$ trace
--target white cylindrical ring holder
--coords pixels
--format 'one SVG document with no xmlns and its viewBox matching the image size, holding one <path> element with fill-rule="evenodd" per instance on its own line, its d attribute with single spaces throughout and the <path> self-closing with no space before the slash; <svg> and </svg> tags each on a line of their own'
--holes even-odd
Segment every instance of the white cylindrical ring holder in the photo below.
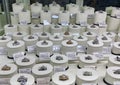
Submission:
<svg viewBox="0 0 120 85">
<path fill-rule="evenodd" d="M 80 31 L 80 26 L 78 25 L 70 25 L 69 28 L 69 32 L 72 33 L 73 37 L 75 35 L 79 35 Z"/>
<path fill-rule="evenodd" d="M 50 4 L 49 6 L 49 10 L 50 10 L 52 14 L 58 14 L 60 11 L 60 5 L 56 3 L 54 6 L 54 4 Z"/>
<path fill-rule="evenodd" d="M 115 41 L 120 42 L 120 33 L 118 33 L 117 38 L 117 40 Z"/>
<path fill-rule="evenodd" d="M 68 57 L 64 55 L 58 54 L 53 54 L 55 55 L 51 56 L 51 63 L 50 61 L 51 65 L 55 66 L 53 67 L 57 66 L 61 66 L 61 68 L 65 70 L 66 69 L 68 68 Z"/>
<path fill-rule="evenodd" d="M 36 44 L 37 48 L 36 46 L 36 54 L 38 55 L 43 52 L 49 52 L 51 56 L 53 54 L 52 50 L 53 42 L 48 40 L 43 41 L 45 40 L 40 40 L 42 41 L 38 41 Z"/>
<path fill-rule="evenodd" d="M 60 24 L 69 23 L 70 21 L 69 11 L 62 11 L 61 13 L 60 11 L 59 18 L 59 22 Z"/>
<path fill-rule="evenodd" d="M 35 4 L 34 2 L 31 6 L 32 18 L 36 18 L 36 19 L 40 17 L 40 14 L 42 10 L 42 4 L 41 4 L 37 2 Z"/>
<path fill-rule="evenodd" d="M 115 82 L 120 81 L 120 76 L 119 71 L 120 73 L 120 67 L 116 66 L 112 67 L 109 67 L 106 72 L 106 74 L 104 80 L 107 84 L 114 85 Z M 117 71 L 118 69 L 118 73 Z"/>
<path fill-rule="evenodd" d="M 87 51 L 88 54 L 91 54 L 96 52 L 101 53 L 103 49 L 103 45 L 104 45 L 102 41 L 98 40 L 98 41 L 99 42 L 94 44 L 94 41 L 96 40 L 90 40 L 92 41 L 88 41 L 87 44 L 88 44 Z"/>
<path fill-rule="evenodd" d="M 80 56 L 79 57 L 79 67 L 83 68 L 87 66 L 89 67 L 90 66 L 95 66 L 96 68 L 97 60 L 96 56 L 89 54 L 84 54 Z"/>
<path fill-rule="evenodd" d="M 76 79 L 74 75 L 68 72 L 57 72 L 59 73 L 55 73 L 52 77 L 52 79 L 53 83 L 52 81 L 53 85 L 75 85 L 75 81 Z M 64 78 L 64 76 L 68 79 L 66 80 L 60 80 L 60 75 L 62 77 L 63 76 Z"/>
<path fill-rule="evenodd" d="M 70 13 L 71 14 L 76 14 L 79 10 L 79 5 L 73 4 L 69 4 L 66 6 L 68 10 Z M 74 11 L 73 12 L 73 10 L 74 10 Z"/>
<path fill-rule="evenodd" d="M 14 33 L 18 31 L 18 29 L 16 25 L 12 25 L 8 24 L 4 26 L 5 34 L 8 35 L 12 36 L 13 34 Z"/>
<path fill-rule="evenodd" d="M 87 13 L 83 12 L 78 12 L 76 18 L 76 24 L 87 24 L 87 20 L 88 16 Z"/>
<path fill-rule="evenodd" d="M 87 46 L 87 42 L 88 38 L 84 36 L 74 36 L 73 39 L 78 42 L 78 45 L 85 46 Z"/>
<path fill-rule="evenodd" d="M 63 36 L 64 40 L 69 40 L 73 38 L 72 33 L 68 32 L 67 30 L 66 32 L 64 32 L 62 36 Z"/>
<path fill-rule="evenodd" d="M 80 26 L 80 34 L 81 34 L 85 32 L 86 32 L 87 27 L 85 26 Z"/>
<path fill-rule="evenodd" d="M 23 36 L 24 37 L 28 34 L 25 32 L 17 32 L 13 33 L 13 40 L 23 40 Z"/>
<path fill-rule="evenodd" d="M 88 38 L 88 40 L 94 40 L 96 38 L 96 34 L 92 32 L 85 32 L 82 34 Z"/>
<path fill-rule="evenodd" d="M 119 16 L 120 12 L 120 8 L 118 7 L 113 7 L 111 12 L 111 16 Z"/>
<path fill-rule="evenodd" d="M 18 27 L 19 27 L 18 30 L 20 32 L 26 32 L 26 34 L 30 34 L 30 30 L 29 25 L 23 25 L 19 24 Z"/>
<path fill-rule="evenodd" d="M 95 14 L 94 19 L 94 23 L 97 24 L 105 24 L 106 22 L 107 13 L 104 11 L 96 11 Z"/>
<path fill-rule="evenodd" d="M 109 67 L 118 66 L 119 68 L 120 64 L 120 56 L 113 55 L 109 56 L 107 67 L 108 66 Z"/>
<path fill-rule="evenodd" d="M 77 85 L 81 85 L 85 83 L 91 84 L 94 85 L 94 84 L 97 85 L 98 84 L 97 81 L 99 77 L 98 78 L 98 74 L 95 70 L 87 68 L 82 68 L 81 70 L 80 68 L 77 72 L 77 77 L 76 81 Z"/>
<path fill-rule="evenodd" d="M 120 19 L 118 18 L 116 17 L 118 16 L 110 16 L 108 19 L 108 24 L 107 22 L 108 26 L 107 29 L 109 32 L 113 32 L 118 33 L 119 23 L 120 25 Z"/>
<path fill-rule="evenodd" d="M 37 35 L 42 32 L 43 32 L 43 25 L 39 24 L 33 25 L 35 24 L 31 25 L 31 27 L 29 28 L 31 28 L 30 32 L 33 36 L 33 34 Z"/>
<path fill-rule="evenodd" d="M 29 10 L 22 10 L 19 14 L 19 23 L 22 24 L 27 24 L 31 23 L 31 15 Z"/>
<path fill-rule="evenodd" d="M 63 31 L 62 26 L 58 25 L 52 25 L 51 28 L 51 34 L 54 34 L 52 35 L 57 34 L 62 34 Z"/>
<path fill-rule="evenodd" d="M 14 14 L 18 15 L 19 13 L 20 12 L 21 12 L 24 7 L 24 4 L 22 3 L 15 3 L 11 5 L 13 6 L 12 7 Z"/>
<path fill-rule="evenodd" d="M 99 34 L 99 27 L 98 26 L 93 24 L 94 25 L 88 25 L 87 28 L 88 33 L 89 32 L 93 32 L 97 34 Z"/>
<path fill-rule="evenodd" d="M 112 40 L 110 37 L 106 36 L 99 36 L 98 39 L 102 41 L 104 44 L 104 46 L 108 46 L 107 47 L 111 46 Z"/>
<path fill-rule="evenodd" d="M 0 36 L 0 54 L 2 55 L 7 54 L 7 46 L 6 46 L 8 42 L 12 40 L 13 39 L 9 36 Z"/>
<path fill-rule="evenodd" d="M 13 76 L 10 80 L 10 85 L 21 85 L 21 83 L 25 83 L 27 85 L 35 85 L 35 81 L 34 77 L 30 74 L 20 73 L 21 74 L 17 74 Z M 22 82 L 22 78 L 23 79 L 26 79 L 26 82 Z M 21 82 L 18 81 L 21 79 Z M 25 80 L 24 80 L 24 81 L 25 81 Z"/>
<path fill-rule="evenodd" d="M 50 33 L 46 32 L 42 32 L 38 35 L 40 41 L 41 40 L 48 40 L 50 35 Z"/>
<path fill-rule="evenodd" d="M 29 46 L 35 46 L 38 41 L 38 37 L 34 35 L 28 35 L 24 37 L 23 36 L 23 41 L 24 39 L 26 50 L 28 47 Z"/>
<path fill-rule="evenodd" d="M 35 64 L 35 58 L 33 57 L 23 56 L 25 57 L 22 57 L 18 59 L 15 61 L 17 66 L 18 66 L 19 69 L 25 69 L 29 68 L 32 69 L 32 68 Z"/>
<path fill-rule="evenodd" d="M 41 16 L 40 14 L 41 18 L 40 19 L 41 23 L 44 23 L 46 21 L 50 23 L 51 23 L 51 12 L 49 11 L 41 11 Z"/>
<path fill-rule="evenodd" d="M 88 19 L 87 20 L 88 24 L 93 24 L 94 22 L 94 14 L 95 8 L 86 6 L 85 7 L 84 5 L 83 10 L 88 16 Z"/>
<path fill-rule="evenodd" d="M 49 37 L 49 41 L 50 39 L 53 43 L 53 45 L 60 45 L 61 47 L 61 43 L 63 40 L 63 36 L 56 35 L 52 35 Z"/>
<path fill-rule="evenodd" d="M 107 26 L 107 24 L 106 24 L 102 26 L 99 26 L 99 33 L 97 34 L 102 35 L 105 33 L 106 33 L 108 24 Z"/>
<path fill-rule="evenodd" d="M 13 59 L 13 55 L 17 53 L 21 53 L 21 52 L 25 53 L 25 45 L 24 41 L 18 40 L 16 41 L 11 41 L 7 43 L 8 57 L 12 59 Z"/>
<path fill-rule="evenodd" d="M 106 32 L 102 34 L 105 36 L 107 36 L 111 38 L 112 40 L 112 42 L 114 42 L 116 38 L 116 33 L 112 32 Z"/>
<path fill-rule="evenodd" d="M 6 45 L 10 40 L 11 42 L 12 38 L 8 36 L 0 36 L 0 47 L 5 47 L 6 49 Z"/>
<path fill-rule="evenodd" d="M 77 42 L 73 40 L 69 41 L 70 40 L 65 40 L 63 41 L 62 42 L 61 53 L 64 54 L 66 54 L 68 52 L 75 52 L 76 54 L 77 50 L 77 47 L 78 43 Z M 70 41 L 70 45 L 69 43 Z"/>
<path fill-rule="evenodd" d="M 36 79 L 39 78 L 50 77 L 51 79 L 52 75 L 53 68 L 51 64 L 43 63 L 39 64 L 37 64 L 33 66 L 32 71 L 33 74 Z"/>
<path fill-rule="evenodd" d="M 115 42 L 113 43 L 112 52 L 114 54 L 120 54 L 120 42 Z"/>
<path fill-rule="evenodd" d="M 17 66 L 14 64 L 0 64 L 0 78 L 10 78 L 14 75 L 17 74 Z"/>
</svg>

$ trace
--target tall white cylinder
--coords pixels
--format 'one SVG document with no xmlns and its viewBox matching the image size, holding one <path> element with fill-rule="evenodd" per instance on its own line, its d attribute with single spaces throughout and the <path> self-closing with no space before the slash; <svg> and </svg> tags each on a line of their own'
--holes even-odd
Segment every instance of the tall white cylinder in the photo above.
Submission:
<svg viewBox="0 0 120 85">
<path fill-rule="evenodd" d="M 70 20 L 69 11 L 61 11 L 59 15 L 59 23 L 62 24 L 67 23 L 65 24 L 69 23 Z"/>
<path fill-rule="evenodd" d="M 70 13 L 71 14 L 76 14 L 79 10 L 79 5 L 74 4 L 70 3 L 72 4 L 67 4 L 66 7 Z M 73 12 L 73 10 L 74 10 L 74 11 Z"/>
<path fill-rule="evenodd" d="M 12 8 L 15 15 L 16 15 L 20 14 L 18 13 L 21 12 L 24 7 L 24 4 L 22 3 L 14 3 L 13 5 L 12 3 Z"/>
<path fill-rule="evenodd" d="M 97 11 L 95 12 L 94 23 L 97 24 L 106 24 L 106 21 L 107 13 L 103 11 Z"/>
<path fill-rule="evenodd" d="M 42 4 L 41 4 L 37 2 L 35 4 L 34 2 L 31 6 L 32 18 L 39 18 L 40 16 L 40 14 L 42 10 Z"/>
<path fill-rule="evenodd" d="M 19 19 L 17 14 L 16 16 L 12 11 L 11 14 L 11 23 L 14 24 L 14 25 L 19 23 Z"/>
<path fill-rule="evenodd" d="M 111 15 L 112 11 L 114 7 L 110 6 L 108 7 L 106 7 L 105 11 L 106 11 L 108 15 Z"/>
<path fill-rule="evenodd" d="M 26 24 L 31 23 L 31 15 L 29 10 L 25 10 L 23 9 L 19 14 L 19 23 L 22 24 Z"/>
<path fill-rule="evenodd" d="M 60 5 L 53 1 L 53 3 L 49 5 L 49 10 L 50 10 L 52 14 L 58 14 L 60 11 Z"/>
<path fill-rule="evenodd" d="M 82 25 L 87 24 L 87 22 L 88 14 L 84 12 L 77 12 L 76 20 L 76 24 L 82 24 L 80 25 L 84 24 Z"/>
<path fill-rule="evenodd" d="M 108 25 L 107 29 L 109 32 L 113 32 L 118 33 L 119 23 L 120 25 L 120 19 L 115 16 L 110 16 L 112 17 L 109 17 L 108 21 Z"/>
<path fill-rule="evenodd" d="M 120 14 L 120 8 L 118 7 L 113 7 L 112 9 L 111 16 L 119 16 Z"/>
<path fill-rule="evenodd" d="M 51 12 L 49 11 L 41 11 L 41 13 L 40 17 L 41 15 L 40 19 L 41 23 L 44 23 L 46 21 L 50 23 L 51 23 Z"/>
<path fill-rule="evenodd" d="M 88 16 L 88 21 L 87 19 L 88 24 L 93 24 L 94 22 L 94 14 L 95 8 L 86 6 L 85 7 L 84 5 L 83 10 Z"/>
</svg>

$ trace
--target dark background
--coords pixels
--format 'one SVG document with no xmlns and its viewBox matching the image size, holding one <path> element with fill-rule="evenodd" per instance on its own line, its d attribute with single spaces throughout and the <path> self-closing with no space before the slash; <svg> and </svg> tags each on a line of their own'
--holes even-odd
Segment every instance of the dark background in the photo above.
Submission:
<svg viewBox="0 0 120 85">
<path fill-rule="evenodd" d="M 120 7 L 120 0 L 84 0 L 84 5 L 90 6 L 93 7 L 97 10 L 105 10 L 105 7 L 111 6 Z M 65 7 L 66 4 L 71 3 L 76 3 L 76 0 L 55 0 L 57 3 L 64 7 Z M 44 5 L 46 5 L 47 3 L 47 5 L 51 3 L 52 3 L 53 0 L 37 0 L 38 1 Z M 9 3 L 13 3 L 16 1 L 14 0 L 8 0 L 11 2 Z M 31 4 L 35 2 L 36 0 L 31 0 Z M 2 3 L 2 1 L 3 0 L 0 0 L 0 3 Z M 4 4 L 2 4 L 2 5 L 3 5 Z M 10 6 L 11 6 L 11 5 L 10 4 Z M 10 7 L 10 9 L 11 9 L 11 8 Z"/>
</svg>

